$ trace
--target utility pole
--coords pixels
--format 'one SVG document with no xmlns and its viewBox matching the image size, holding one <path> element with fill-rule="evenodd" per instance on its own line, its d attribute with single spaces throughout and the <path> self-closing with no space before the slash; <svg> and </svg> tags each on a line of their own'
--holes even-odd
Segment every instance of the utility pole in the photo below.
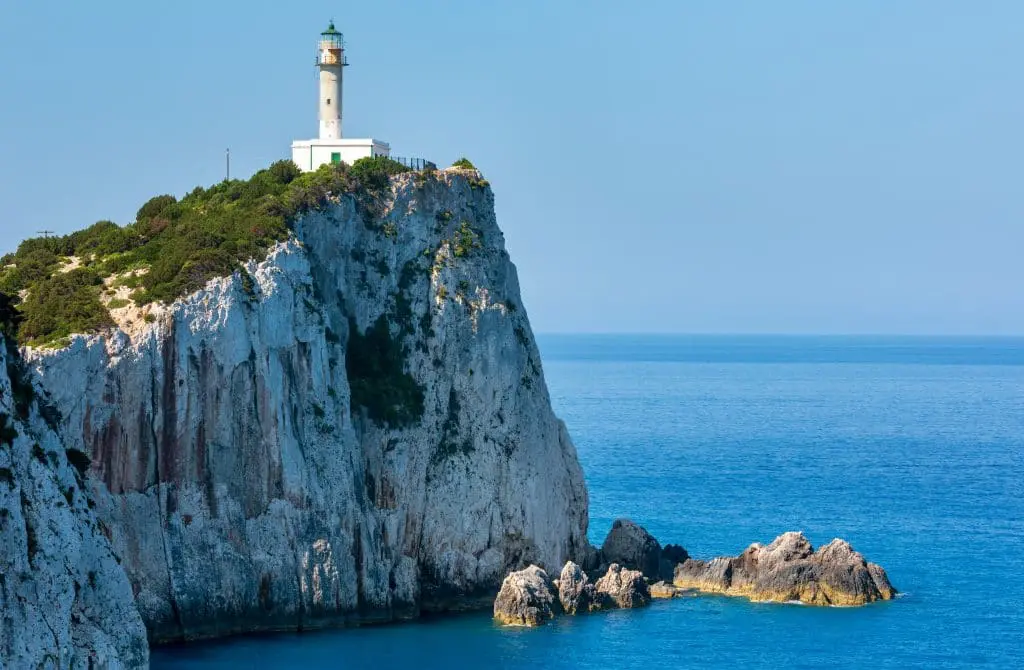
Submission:
<svg viewBox="0 0 1024 670">
<path fill-rule="evenodd" d="M 230 148 L 226 148 L 226 181 L 230 181 Z"/>
<path fill-rule="evenodd" d="M 50 230 L 39 230 L 41 231 L 36 231 L 36 232 L 44 237 L 44 239 L 48 239 L 50 236 L 54 234 L 54 231 Z"/>
</svg>

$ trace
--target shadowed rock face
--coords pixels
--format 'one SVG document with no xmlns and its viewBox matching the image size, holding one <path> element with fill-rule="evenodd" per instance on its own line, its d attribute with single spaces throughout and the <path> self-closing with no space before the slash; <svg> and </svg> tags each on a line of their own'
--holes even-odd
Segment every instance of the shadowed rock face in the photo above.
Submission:
<svg viewBox="0 0 1024 670">
<path fill-rule="evenodd" d="M 35 401 L 24 402 L 29 382 L 5 340 L 0 335 L 0 668 L 147 668 L 148 652 L 144 625 L 135 606 L 129 582 L 113 554 L 103 526 L 97 520 L 79 474 L 68 458 L 63 441 L 42 416 L 41 406 Z M 20 401 L 15 401 L 11 382 L 20 386 Z"/>
<path fill-rule="evenodd" d="M 271 630 L 292 630 L 413 617 L 421 612 L 487 606 L 507 572 L 531 563 L 558 567 L 587 550 L 587 493 L 574 447 L 562 422 L 554 416 L 516 275 L 496 221 L 492 192 L 465 171 L 439 172 L 435 176 L 401 175 L 370 205 L 347 196 L 296 221 L 295 238 L 274 247 L 264 262 L 247 264 L 248 281 L 239 275 L 210 281 L 205 289 L 155 311 L 156 322 L 100 336 L 76 338 L 65 350 L 28 352 L 63 415 L 68 443 L 92 455 L 91 486 L 115 550 L 121 557 L 152 641 L 159 642 Z M 395 387 L 393 376 L 349 379 L 350 353 L 366 334 L 382 316 L 404 372 L 422 391 L 422 412 L 406 401 L 409 423 L 383 421 L 354 399 L 354 389 L 370 399 Z M 386 398 L 378 412 L 395 406 Z"/>
<path fill-rule="evenodd" d="M 604 566 L 616 563 L 629 569 L 640 571 L 646 577 L 652 580 L 671 580 L 675 566 L 689 557 L 685 549 L 677 545 L 668 545 L 664 547 L 643 527 L 629 519 L 619 519 L 614 522 L 600 550 L 600 558 Z"/>
<path fill-rule="evenodd" d="M 609 564 L 618 564 L 633 570 L 638 570 L 648 577 L 656 578 L 660 572 L 660 562 L 662 550 L 660 543 L 643 527 L 628 519 L 617 519 L 613 524 L 601 547 L 602 559 Z"/>
<path fill-rule="evenodd" d="M 688 559 L 676 567 L 673 583 L 677 587 L 747 597 L 756 601 L 796 601 L 816 605 L 854 606 L 892 598 L 897 594 L 881 566 L 868 562 L 845 541 L 836 539 L 816 551 L 802 533 L 788 532 L 778 537 L 769 545 L 754 544 L 735 558 L 716 558 L 710 561 Z"/>
<path fill-rule="evenodd" d="M 538 626 L 553 618 L 561 609 L 556 588 L 544 570 L 532 564 L 521 571 L 511 572 L 504 580 L 493 606 L 494 618 L 501 624 L 519 626 Z"/>
</svg>

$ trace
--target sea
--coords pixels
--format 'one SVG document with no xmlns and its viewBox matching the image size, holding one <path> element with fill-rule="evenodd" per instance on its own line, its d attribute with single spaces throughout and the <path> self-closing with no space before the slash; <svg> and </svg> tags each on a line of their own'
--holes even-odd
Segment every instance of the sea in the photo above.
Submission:
<svg viewBox="0 0 1024 670">
<path fill-rule="evenodd" d="M 599 544 L 615 518 L 628 517 L 644 525 L 664 543 L 679 543 L 696 557 L 734 555 L 754 541 L 768 542 L 784 531 L 802 530 L 817 547 L 839 536 L 887 570 L 900 598 L 859 608 L 824 608 L 787 604 L 758 604 L 724 596 L 701 596 L 655 602 L 650 608 L 562 618 L 540 629 L 497 628 L 486 613 L 366 628 L 242 638 L 153 650 L 153 668 L 417 668 L 824 668 L 1024 668 L 1024 338 L 546 335 L 538 338 L 553 406 L 569 427 L 585 472 L 590 496 L 590 540 Z"/>
</svg>

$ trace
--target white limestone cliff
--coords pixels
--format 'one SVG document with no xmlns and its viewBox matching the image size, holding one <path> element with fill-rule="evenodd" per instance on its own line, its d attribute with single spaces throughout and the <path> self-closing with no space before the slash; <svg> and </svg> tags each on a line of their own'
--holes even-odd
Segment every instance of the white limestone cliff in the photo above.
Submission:
<svg viewBox="0 0 1024 670">
<path fill-rule="evenodd" d="M 552 413 L 538 353 L 520 297 L 517 277 L 496 222 L 491 189 L 471 170 L 394 176 L 390 190 L 375 202 L 344 196 L 296 221 L 294 238 L 275 247 L 266 259 L 154 313 L 156 321 L 131 324 L 108 334 L 76 338 L 61 350 L 28 350 L 26 354 L 61 411 L 66 443 L 91 455 L 90 484 L 100 517 L 128 575 L 151 640 L 159 642 L 267 630 L 294 630 L 416 616 L 423 611 L 488 605 L 507 572 L 534 563 L 554 570 L 587 551 L 587 493 L 574 448 L 562 422 Z M 404 352 L 399 363 L 423 392 L 421 413 L 415 393 L 394 395 L 390 379 L 374 380 L 375 358 L 389 343 L 374 326 L 382 315 Z M 348 366 L 372 371 L 354 382 L 378 413 L 353 404 Z M 393 410 L 390 424 L 379 417 Z"/>
<path fill-rule="evenodd" d="M 19 368 L 17 357 L 0 335 L 0 668 L 148 668 L 148 650 L 144 625 L 134 605 L 130 584 L 111 550 L 104 525 L 95 516 L 80 474 L 70 462 L 62 442 L 42 414 L 55 418 L 34 400 L 32 387 Z"/>
</svg>

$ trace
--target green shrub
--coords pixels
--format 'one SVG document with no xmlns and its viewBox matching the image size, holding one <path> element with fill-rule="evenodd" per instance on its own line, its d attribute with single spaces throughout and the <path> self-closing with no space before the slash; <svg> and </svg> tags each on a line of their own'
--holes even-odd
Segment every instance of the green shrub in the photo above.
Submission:
<svg viewBox="0 0 1024 670">
<path fill-rule="evenodd" d="M 325 165 L 315 172 L 303 173 L 290 161 L 279 161 L 246 180 L 225 181 L 208 188 L 198 187 L 180 200 L 168 194 L 152 198 L 139 209 L 136 222 L 123 228 L 105 220 L 68 236 L 27 239 L 0 263 L 0 292 L 9 295 L 7 310 L 15 306 L 23 319 L 20 324 L 7 319 L 8 331 L 17 330 L 18 338 L 35 343 L 53 343 L 73 333 L 91 333 L 112 324 L 109 313 L 99 300 L 103 278 L 144 267 L 149 271 L 114 283 L 138 289 L 131 296 L 140 305 L 155 301 L 169 302 L 200 288 L 213 277 L 230 275 L 249 259 L 263 260 L 270 246 L 288 237 L 290 225 L 299 214 L 323 206 L 329 199 L 345 193 L 372 194 L 387 186 L 390 176 L 409 169 L 387 157 L 358 160 L 351 168 L 343 164 Z M 57 272 L 64 256 L 81 256 L 84 267 L 65 274 Z M 17 295 L 28 289 L 28 298 L 19 305 Z M 398 232 L 389 228 L 385 234 Z"/>
<path fill-rule="evenodd" d="M 6 339 L 12 339 L 16 337 L 17 330 L 22 318 L 21 313 L 16 309 L 14 300 L 8 294 L 0 293 L 0 332 Z"/>
<path fill-rule="evenodd" d="M 452 164 L 452 167 L 466 169 L 475 170 L 477 169 L 473 163 L 469 159 L 465 157 L 461 157 Z"/>
<path fill-rule="evenodd" d="M 109 221 L 100 221 L 86 229 L 71 234 L 67 238 L 72 254 L 84 256 L 91 254 L 103 257 L 128 251 L 138 244 L 141 240 L 135 238 L 129 229 L 120 227 Z"/>
<path fill-rule="evenodd" d="M 102 281 L 96 272 L 90 269 L 81 268 L 65 273 L 55 273 L 50 278 L 34 283 L 22 308 L 24 317 L 19 330 L 19 338 L 29 344 L 38 345 L 76 333 L 88 333 L 113 324 L 108 312 L 99 299 L 98 286 L 102 285 Z"/>
<path fill-rule="evenodd" d="M 350 172 L 352 177 L 359 186 L 370 191 L 380 191 L 389 185 L 390 176 L 397 174 L 411 171 L 411 169 L 396 161 L 386 157 L 379 156 L 359 159 L 352 164 Z"/>
<path fill-rule="evenodd" d="M 479 235 L 473 229 L 468 221 L 462 221 L 453 241 L 453 252 L 455 257 L 460 258 L 468 255 L 472 250 L 481 248 L 482 244 L 479 239 Z"/>
<path fill-rule="evenodd" d="M 152 198 L 143 205 L 138 211 L 136 215 L 136 221 L 150 220 L 159 216 L 171 205 L 177 203 L 177 199 L 172 195 L 160 195 Z"/>
<path fill-rule="evenodd" d="M 419 421 L 424 411 L 424 389 L 405 370 L 405 351 L 401 344 L 392 337 L 387 319 L 383 315 L 363 333 L 359 333 L 354 320 L 350 320 L 350 333 L 346 356 L 346 367 L 350 386 L 353 410 L 358 406 L 365 408 L 370 419 L 379 426 L 406 427 Z"/>
</svg>

